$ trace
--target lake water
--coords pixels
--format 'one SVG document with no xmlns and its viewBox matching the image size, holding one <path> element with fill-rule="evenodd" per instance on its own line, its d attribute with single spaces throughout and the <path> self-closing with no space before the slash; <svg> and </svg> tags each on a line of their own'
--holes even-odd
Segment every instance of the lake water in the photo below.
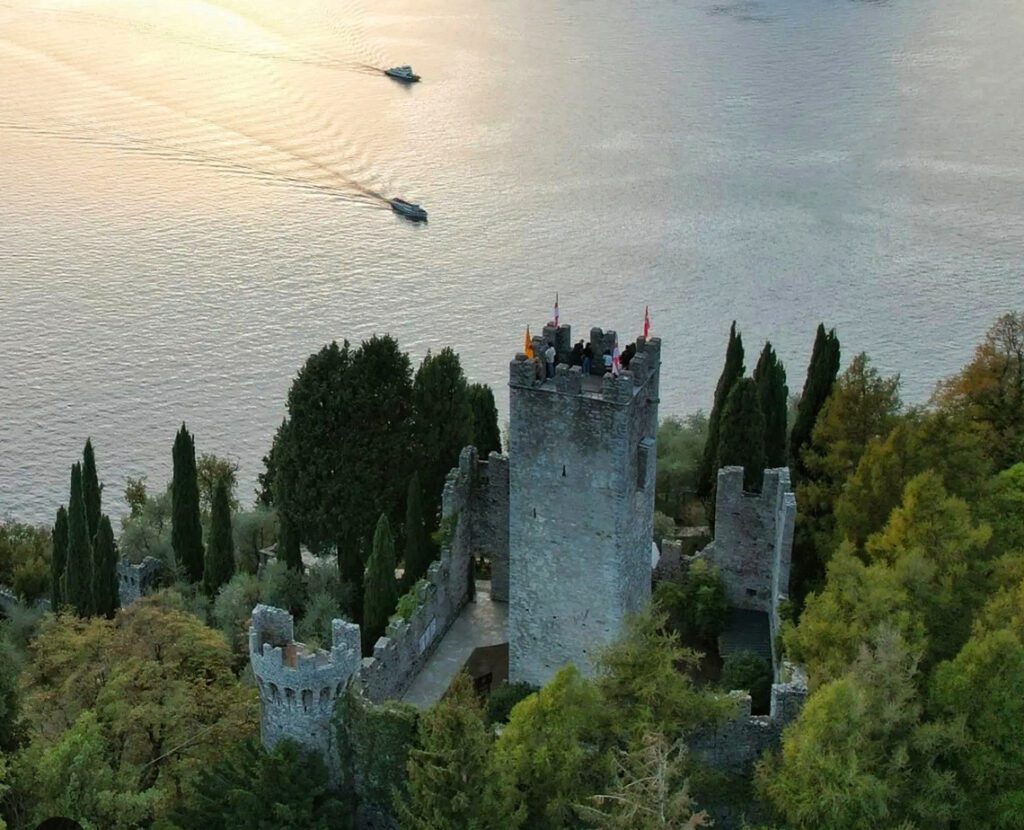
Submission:
<svg viewBox="0 0 1024 830">
<path fill-rule="evenodd" d="M 472 379 L 495 385 L 505 420 L 507 363 L 530 323 L 538 331 L 558 291 L 565 322 L 618 328 L 624 343 L 640 330 L 645 304 L 665 345 L 662 414 L 708 407 L 731 319 L 739 320 L 752 367 L 762 340 L 770 337 L 788 366 L 791 389 L 801 387 L 814 327 L 820 319 L 838 328 L 846 360 L 865 349 L 885 371 L 902 371 L 906 400 L 923 402 L 937 380 L 962 366 L 994 317 L 1024 304 L 1024 5 L 1017 0 L 864 2 L 853 0 L 643 0 L 376 0 L 371 4 L 330 0 L 5 0 L 0 6 L 0 515 L 46 522 L 66 497 L 67 469 L 91 434 L 113 513 L 126 475 L 147 474 L 153 486 L 167 482 L 174 429 L 186 419 L 200 449 L 237 458 L 246 499 L 280 418 L 288 385 L 305 356 L 326 341 L 391 331 L 418 361 L 426 349 L 455 345 Z M 422 201 L 430 224 L 418 227 L 392 214 L 382 197 Z M 408 62 L 425 80 L 406 88 L 375 70 Z"/>
</svg>

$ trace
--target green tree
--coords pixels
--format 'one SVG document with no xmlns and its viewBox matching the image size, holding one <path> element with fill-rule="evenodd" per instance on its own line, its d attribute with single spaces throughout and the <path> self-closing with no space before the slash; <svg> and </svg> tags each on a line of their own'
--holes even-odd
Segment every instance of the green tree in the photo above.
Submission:
<svg viewBox="0 0 1024 830">
<path fill-rule="evenodd" d="M 89 537 L 91 543 L 94 539 L 100 523 L 102 486 L 99 482 L 93 446 L 89 437 L 86 442 L 83 453 L 82 474 L 83 497 L 85 505 Z"/>
<path fill-rule="evenodd" d="M 129 505 L 130 517 L 136 517 L 140 515 L 146 504 L 147 499 L 146 476 L 137 477 L 128 476 L 126 482 L 124 497 L 125 502 Z"/>
<path fill-rule="evenodd" d="M 682 419 L 671 417 L 665 419 L 659 424 L 657 436 L 657 462 L 655 495 L 656 509 L 676 520 L 687 520 L 686 511 L 696 497 L 699 471 L 703 449 L 707 440 L 708 418 L 701 410 Z"/>
<path fill-rule="evenodd" d="M 457 354 L 447 346 L 436 355 L 427 353 L 415 375 L 412 390 L 415 440 L 418 448 L 425 516 L 430 528 L 436 527 L 442 492 L 448 472 L 456 465 L 462 448 L 472 443 L 474 438 L 474 412 L 468 385 Z"/>
<path fill-rule="evenodd" d="M 396 609 L 398 601 L 398 592 L 395 570 L 394 542 L 390 528 L 390 524 L 385 514 L 381 514 L 374 534 L 372 552 L 367 564 L 365 583 L 364 612 L 362 629 L 364 654 L 370 654 L 378 638 L 383 635 L 390 617 Z"/>
<path fill-rule="evenodd" d="M 516 817 L 501 815 L 487 794 L 493 784 L 487 766 L 494 739 L 485 725 L 480 706 L 469 677 L 461 672 L 453 682 L 446 695 L 421 717 L 418 724 L 418 746 L 410 750 L 407 763 L 408 795 L 398 803 L 398 815 L 402 830 L 441 830 L 446 827 L 473 830 L 503 829 L 516 823 Z"/>
<path fill-rule="evenodd" d="M 992 527 L 992 537 L 996 555 L 1016 551 L 1024 552 L 1024 461 L 997 473 L 986 486 L 978 503 L 978 515 Z"/>
<path fill-rule="evenodd" d="M 222 586 L 231 579 L 235 571 L 234 543 L 233 538 L 229 487 L 226 480 L 221 479 L 216 482 L 212 504 L 210 538 L 206 550 L 206 558 L 203 574 L 203 588 L 208 597 L 214 597 Z"/>
<path fill-rule="evenodd" d="M 822 687 L 809 699 L 799 719 L 787 730 L 779 758 L 762 760 L 757 773 L 759 787 L 764 796 L 794 830 L 828 827 L 832 830 L 862 830 L 873 827 L 942 826 L 935 824 L 902 824 L 918 820 L 948 804 L 948 783 L 939 776 L 931 775 L 916 762 L 915 739 L 923 712 L 916 688 L 917 662 L 914 652 L 892 631 L 880 630 L 873 648 L 865 650 L 848 673 Z"/>
<path fill-rule="evenodd" d="M 210 453 L 203 453 L 198 458 L 196 466 L 200 508 L 202 515 L 209 515 L 212 511 L 218 485 L 224 484 L 228 492 L 230 509 L 233 513 L 238 510 L 240 506 L 235 496 L 235 490 L 237 483 L 238 463 L 232 459 L 222 458 Z"/>
<path fill-rule="evenodd" d="M 733 465 L 743 466 L 744 470 L 744 489 L 750 491 L 760 491 L 764 473 L 765 420 L 760 407 L 757 384 L 751 379 L 742 377 L 735 383 L 723 409 L 719 430 L 719 451 L 716 469 Z"/>
<path fill-rule="evenodd" d="M 278 559 L 286 564 L 288 568 L 299 572 L 303 570 L 299 532 L 295 522 L 284 513 L 279 513 L 278 547 Z"/>
<path fill-rule="evenodd" d="M 492 390 L 487 384 L 468 384 L 468 394 L 472 416 L 472 425 L 473 444 L 477 449 L 480 457 L 486 459 L 492 451 L 501 452 L 502 448 L 500 431 L 498 423 L 498 414 Z"/>
<path fill-rule="evenodd" d="M 409 482 L 406 506 L 405 535 L 405 583 L 409 588 L 425 575 L 434 557 L 432 547 L 424 521 L 420 483 L 418 474 L 414 472 Z"/>
<path fill-rule="evenodd" d="M 729 608 L 724 583 L 718 570 L 709 566 L 706 561 L 698 560 L 690 566 L 679 581 L 660 581 L 655 591 L 654 604 L 668 615 L 668 621 L 685 643 L 707 648 L 712 647 L 724 627 Z"/>
<path fill-rule="evenodd" d="M 117 570 L 118 554 L 111 523 L 107 516 L 103 515 L 100 520 L 94 544 L 93 577 L 92 591 L 95 605 L 94 613 L 111 619 L 120 606 L 119 587 Z"/>
<path fill-rule="evenodd" d="M 235 746 L 216 764 L 201 771 L 188 797 L 170 817 L 170 824 L 177 830 L 347 830 L 351 825 L 351 806 L 338 799 L 332 791 L 326 766 L 319 754 L 305 750 L 295 741 L 283 740 L 267 751 L 250 739 Z"/>
<path fill-rule="evenodd" d="M 829 396 L 840 366 L 840 343 L 833 328 L 827 334 L 823 325 L 819 323 L 803 389 L 790 435 L 789 448 L 790 466 L 796 480 L 802 479 L 805 475 L 803 464 L 804 449 L 810 442 L 813 430 L 820 411 Z"/>
<path fill-rule="evenodd" d="M 93 557 L 83 493 L 83 481 L 81 465 L 76 463 L 72 466 L 71 479 L 71 487 L 68 512 L 68 552 L 65 585 L 67 602 L 79 616 L 85 617 L 94 613 L 94 603 L 92 594 L 93 578 Z"/>
<path fill-rule="evenodd" d="M 697 496 L 703 499 L 712 497 L 717 477 L 719 454 L 719 434 L 721 417 L 733 385 L 744 376 L 744 353 L 741 335 L 736 332 L 736 324 L 734 320 L 731 326 L 724 367 L 717 383 L 711 412 L 708 421 L 708 431 L 697 479 Z"/>
<path fill-rule="evenodd" d="M 511 817 L 506 826 L 513 828 L 521 826 L 535 830 L 560 830 L 572 826 L 576 805 L 582 803 L 590 796 L 607 788 L 612 778 L 612 767 L 608 716 L 596 686 L 583 678 L 573 665 L 561 670 L 547 685 L 515 706 L 508 723 L 497 740 L 491 755 L 489 774 L 496 789 L 496 809 L 507 817 L 526 815 L 521 825 Z"/>
<path fill-rule="evenodd" d="M 977 347 L 973 361 L 957 375 L 940 385 L 934 397 L 937 404 L 948 411 L 962 413 L 981 429 L 987 449 L 998 470 L 1024 459 L 1024 311 L 1002 315 L 988 331 L 984 341 Z"/>
<path fill-rule="evenodd" d="M 0 520 L 0 585 L 12 586 L 15 593 L 24 603 L 32 603 L 48 595 L 51 585 L 52 549 L 52 533 L 50 529 L 20 522 Z"/>
<path fill-rule="evenodd" d="M 51 577 L 50 600 L 52 609 L 56 612 L 64 603 L 64 573 L 67 560 L 69 535 L 68 514 L 65 507 L 61 506 L 58 510 L 52 534 Z"/>
<path fill-rule="evenodd" d="M 591 796 L 590 803 L 576 807 L 589 826 L 601 830 L 690 830 L 713 825 L 707 812 L 695 812 L 695 805 L 689 794 L 685 746 L 680 740 L 672 744 L 662 735 L 651 732 L 627 750 L 617 750 L 614 786 L 605 794 Z"/>
<path fill-rule="evenodd" d="M 4 671 L 0 673 L 0 760 L 4 753 L 15 749 L 19 738 L 18 720 L 19 706 L 18 680 L 22 667 L 23 655 L 11 640 L 4 629 L 0 627 L 0 665 L 4 665 Z M 0 806 L 3 802 L 1 785 L 0 787 Z M 4 783 L 0 776 L 0 785 Z"/>
<path fill-rule="evenodd" d="M 771 468 L 786 466 L 787 460 L 787 425 L 789 393 L 784 365 L 779 360 L 770 342 L 766 341 L 753 374 L 753 378 L 757 386 L 761 410 L 765 420 L 765 466 Z"/>
<path fill-rule="evenodd" d="M 203 579 L 204 554 L 194 439 L 183 423 L 176 437 L 173 450 L 172 509 L 171 540 L 176 560 L 189 582 L 198 583 Z"/>
</svg>

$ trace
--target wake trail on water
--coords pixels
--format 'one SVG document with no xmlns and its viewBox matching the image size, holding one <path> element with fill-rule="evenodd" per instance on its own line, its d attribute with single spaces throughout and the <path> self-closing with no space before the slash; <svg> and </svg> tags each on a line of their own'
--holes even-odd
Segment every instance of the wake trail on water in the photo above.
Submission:
<svg viewBox="0 0 1024 830">
<path fill-rule="evenodd" d="M 207 167 L 214 160 L 239 169 L 278 177 L 283 184 L 301 181 L 322 192 L 346 190 L 383 207 L 390 201 L 379 190 L 350 172 L 341 170 L 315 157 L 293 142 L 275 140 L 244 124 L 229 126 L 216 118 L 198 111 L 186 112 L 164 96 L 151 92 L 140 93 L 103 78 L 70 60 L 16 41 L 8 37 L 0 37 L 0 42 L 30 61 L 44 64 L 73 78 L 90 93 L 90 100 L 101 114 L 107 109 L 123 116 L 124 103 L 129 102 L 139 108 L 132 118 L 133 123 L 145 124 L 154 120 L 153 129 L 164 131 L 165 137 L 159 142 L 174 147 L 181 160 L 205 159 Z M 242 148 L 257 157 L 276 156 L 276 160 L 263 164 L 238 156 Z M 81 98 L 76 96 L 69 107 L 73 117 L 80 120 Z M 219 144 L 231 153 L 226 157 L 213 151 Z M 294 170 L 285 169 L 290 165 L 299 167 Z M 174 123 L 168 124 L 168 114 Z"/>
</svg>

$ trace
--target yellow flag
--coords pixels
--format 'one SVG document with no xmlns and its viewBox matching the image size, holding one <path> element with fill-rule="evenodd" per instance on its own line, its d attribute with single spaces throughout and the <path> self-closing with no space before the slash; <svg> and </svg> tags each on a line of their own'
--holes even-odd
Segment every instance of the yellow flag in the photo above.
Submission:
<svg viewBox="0 0 1024 830">
<path fill-rule="evenodd" d="M 524 352 L 528 359 L 533 359 L 535 355 L 532 344 L 532 339 L 530 335 L 529 327 L 527 326 L 525 335 Z"/>
</svg>

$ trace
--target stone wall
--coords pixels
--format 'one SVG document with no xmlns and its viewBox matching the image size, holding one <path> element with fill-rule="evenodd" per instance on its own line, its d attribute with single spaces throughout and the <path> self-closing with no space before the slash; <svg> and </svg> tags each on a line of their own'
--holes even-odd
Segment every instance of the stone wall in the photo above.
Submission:
<svg viewBox="0 0 1024 830">
<path fill-rule="evenodd" d="M 699 759 L 715 770 L 742 777 L 750 777 L 756 762 L 767 748 L 778 746 L 784 729 L 799 715 L 808 694 L 806 674 L 800 666 L 784 662 L 782 672 L 784 681 L 772 685 L 770 714 L 766 716 L 751 715 L 751 699 L 749 693 L 737 691 L 729 693 L 738 705 L 735 716 L 715 728 L 702 731 L 689 742 L 690 751 Z"/>
<path fill-rule="evenodd" d="M 510 680 L 542 685 L 565 664 L 574 662 L 583 672 L 591 671 L 594 654 L 617 637 L 627 614 L 639 610 L 650 596 L 651 559 L 660 341 L 639 339 L 631 372 L 584 379 L 580 368 L 559 364 L 554 380 L 538 378 L 538 362 L 520 354 L 510 363 L 509 494 L 509 594 Z M 595 347 L 615 340 L 615 332 L 591 331 Z M 561 326 L 556 343 L 572 343 L 569 327 Z"/>
<path fill-rule="evenodd" d="M 332 624 L 332 647 L 330 651 L 312 650 L 294 640 L 292 615 L 284 610 L 258 604 L 253 612 L 250 627 L 250 660 L 258 686 L 261 706 L 261 735 L 264 746 L 270 748 L 283 738 L 291 738 L 308 749 L 318 752 L 327 764 L 333 780 L 337 782 L 340 775 L 339 760 L 331 727 L 331 721 L 336 701 L 360 666 L 360 631 L 358 626 L 336 619 Z"/>
<path fill-rule="evenodd" d="M 162 561 L 153 557 L 146 556 L 140 564 L 133 564 L 123 558 L 118 561 L 117 569 L 120 605 L 126 607 L 142 597 L 151 593 L 159 587 L 165 571 L 165 567 Z"/>
<path fill-rule="evenodd" d="M 12 589 L 5 586 L 0 586 L 0 611 L 4 616 L 8 616 L 16 609 L 26 609 L 31 608 L 38 609 L 42 611 L 49 611 L 51 606 L 49 598 L 43 598 L 37 599 L 33 604 L 28 605 L 21 601 Z"/>
</svg>

